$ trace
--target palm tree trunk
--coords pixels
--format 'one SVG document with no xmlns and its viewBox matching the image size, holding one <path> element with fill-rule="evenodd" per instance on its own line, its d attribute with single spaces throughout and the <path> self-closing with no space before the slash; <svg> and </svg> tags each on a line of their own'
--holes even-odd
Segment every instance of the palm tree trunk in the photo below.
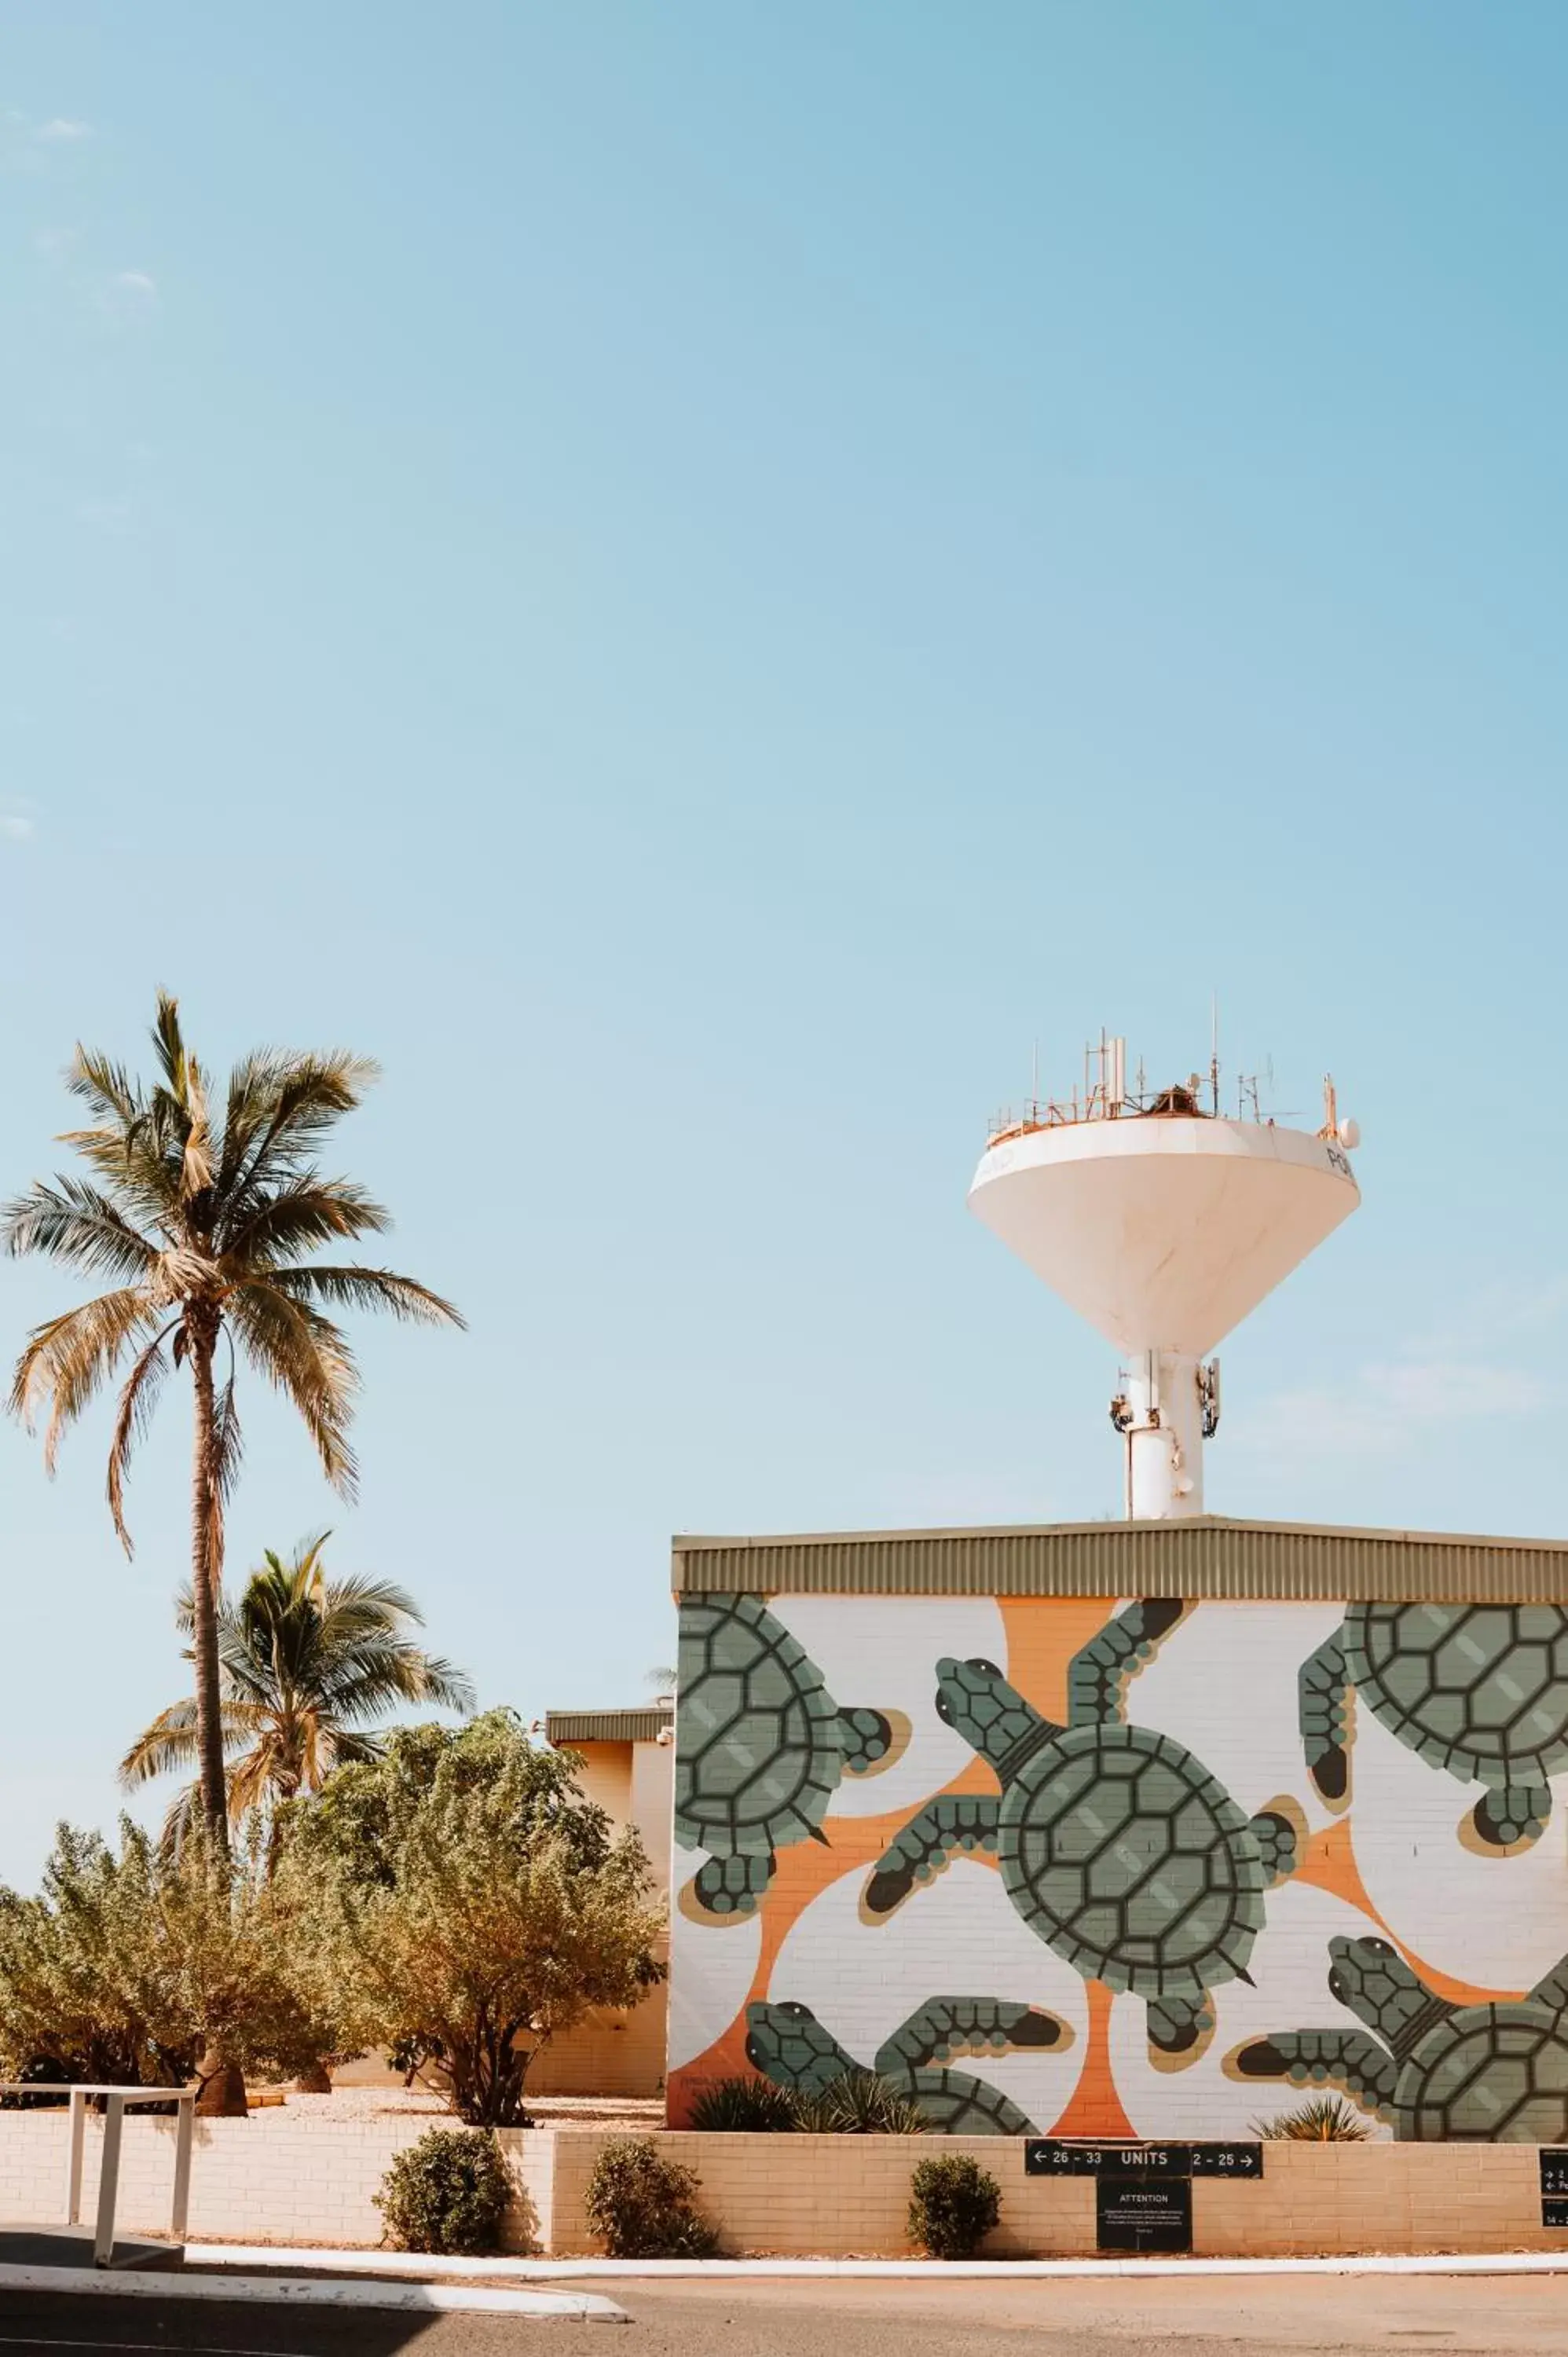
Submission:
<svg viewBox="0 0 1568 2357">
<path fill-rule="evenodd" d="M 198 1325 L 188 1311 L 187 1329 L 195 1398 L 192 1481 L 192 1557 L 193 1647 L 201 1810 L 215 1867 L 226 1871 L 228 1863 L 228 1799 L 221 1719 L 217 1623 L 217 1591 L 221 1570 L 213 1364 L 216 1344 L 216 1324 Z M 248 2110 L 243 2072 L 211 2042 L 199 2061 L 197 2113 L 203 2116 L 245 2116 Z"/>
<path fill-rule="evenodd" d="M 192 1486 L 192 1551 L 193 1641 L 198 1749 L 203 1817 L 215 1852 L 228 1855 L 227 1792 L 220 1705 L 216 1593 L 220 1572 L 213 1361 L 216 1334 L 204 1331 L 191 1337 L 189 1351 L 195 1397 Z"/>
</svg>

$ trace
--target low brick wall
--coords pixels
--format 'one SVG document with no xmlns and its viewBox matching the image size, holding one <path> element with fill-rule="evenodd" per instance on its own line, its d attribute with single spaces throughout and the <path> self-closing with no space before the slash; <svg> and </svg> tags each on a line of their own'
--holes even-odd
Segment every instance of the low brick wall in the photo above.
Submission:
<svg viewBox="0 0 1568 2357">
<path fill-rule="evenodd" d="M 1262 2182 L 1197 2179 L 1192 2188 L 1196 2255 L 1229 2255 L 1554 2250 L 1568 2254 L 1568 2234 L 1541 2228 L 1537 2148 L 1524 2146 L 1378 2144 L 1360 2146 L 1268 2145 Z M 997 2139 L 661 2136 L 660 2149 L 698 2170 L 703 2203 L 731 2252 L 907 2255 L 904 2222 L 914 2163 L 938 2151 L 971 2152 L 999 2179 L 1003 2221 L 989 2247 L 998 2255 L 1080 2255 L 1095 2249 L 1093 2181 L 1025 2177 L 1021 2143 Z M 189 2229 L 192 2239 L 374 2245 L 382 2227 L 372 2198 L 392 2157 L 430 2126 L 427 2115 L 337 2122 L 281 2108 L 240 2120 L 197 2124 Z M 506 2233 L 508 2247 L 579 2255 L 593 2248 L 582 2218 L 587 2179 L 610 2130 L 550 2129 L 501 2134 L 521 2191 Z M 0 2113 L 0 2219 L 46 2221 L 60 2212 L 68 2133 L 63 2113 Z M 173 2157 L 172 2122 L 134 2116 L 125 2123 L 119 2222 L 125 2231 L 166 2229 Z M 89 2121 L 84 2193 L 91 2215 L 102 2129 Z"/>
<path fill-rule="evenodd" d="M 1343 2146 L 1268 2145 L 1262 2182 L 1197 2179 L 1193 2185 L 1194 2255 L 1213 2256 L 1555 2250 L 1568 2255 L 1568 2233 L 1541 2227 L 1537 2148 L 1524 2146 L 1376 2144 Z M 995 2176 L 1002 2189 L 1002 2221 L 986 2251 L 999 2256 L 1079 2256 L 1095 2251 L 1095 2185 L 1090 2179 L 1026 2177 L 1021 2143 L 1003 2139 L 730 2136 L 670 2134 L 660 2147 L 699 2172 L 704 2206 L 732 2251 L 841 2255 L 908 2255 L 905 2230 L 910 2176 L 917 2160 L 939 2151 L 969 2152 Z M 582 2224 L 583 2191 L 603 2136 L 585 2132 L 557 2132 L 552 2207 L 553 2250 L 564 2256 L 593 2249 Z"/>
<path fill-rule="evenodd" d="M 196 2122 L 188 2231 L 191 2239 L 373 2245 L 381 2239 L 382 2219 L 372 2200 L 393 2158 L 434 2125 L 428 2115 L 413 2113 L 338 2122 L 293 2115 L 285 2107 L 259 2109 L 244 2119 Z M 68 2141 L 66 2115 L 59 2112 L 0 2113 L 0 2219 L 44 2223 L 62 2214 Z M 174 2125 L 170 2119 L 132 2115 L 124 2122 L 117 2221 L 122 2231 L 168 2231 L 174 2155 Z M 549 2136 L 507 2130 L 501 2139 L 519 2183 L 519 2201 L 508 2222 L 510 2248 L 546 2247 L 551 2226 L 552 2158 Z M 91 2220 L 96 2201 L 102 2123 L 90 2116 L 85 2147 L 82 2215 Z"/>
</svg>

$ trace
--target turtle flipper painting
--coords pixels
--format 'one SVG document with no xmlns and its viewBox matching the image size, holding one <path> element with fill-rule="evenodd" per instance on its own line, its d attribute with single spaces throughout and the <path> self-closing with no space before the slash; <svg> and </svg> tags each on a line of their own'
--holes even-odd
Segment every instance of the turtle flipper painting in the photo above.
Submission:
<svg viewBox="0 0 1568 2357">
<path fill-rule="evenodd" d="M 1440 1996 L 1385 1939 L 1370 1937 L 1331 1942 L 1328 1992 L 1359 2017 L 1370 2033 L 1320 2030 L 1295 2031 L 1245 2043 L 1226 2064 L 1238 2079 L 1283 2080 L 1297 2087 L 1334 2085 L 1374 2115 L 1390 2122 L 1399 2141 L 1467 2140 L 1560 2144 L 1568 2136 L 1568 2028 L 1561 2006 L 1567 1958 L 1521 2001 L 1464 2006 Z"/>
<path fill-rule="evenodd" d="M 1340 1629 L 1303 1663 L 1299 1684 L 1300 1722 L 1307 1767 L 1319 1795 L 1334 1806 L 1349 1799 L 1353 1697 L 1430 1765 L 1483 1789 L 1466 1820 L 1465 1835 L 1483 1853 L 1501 1857 L 1535 1842 L 1544 1829 L 1552 1806 L 1548 1777 L 1568 1768 L 1568 1609 L 1553 1604 L 1384 1603 L 1352 1604 Z"/>
<path fill-rule="evenodd" d="M 977 1598 L 708 1595 L 682 1602 L 675 1792 L 678 1864 L 671 1963 L 682 2035 L 669 2079 L 673 2119 L 713 2081 L 749 2068 L 789 2085 L 851 2070 L 892 2077 L 940 2125 L 972 2132 L 1126 2135 L 1144 2114 L 1163 2134 L 1233 2136 L 1318 2083 L 1341 2085 L 1385 2137 L 1568 2136 L 1568 1867 L 1541 1837 L 1568 1765 L 1568 1608 Z M 1430 1767 L 1471 1788 L 1446 1814 L 1437 1804 L 1445 1787 Z M 934 1998 L 941 1988 L 983 1988 L 983 1997 Z"/>
<path fill-rule="evenodd" d="M 843 1774 L 873 1775 L 893 1757 L 896 1728 L 887 1715 L 857 1706 L 842 1712 L 800 1645 L 758 1599 L 748 1596 L 714 1595 L 682 1609 L 679 1673 L 681 1740 L 677 1762 L 675 1824 L 677 1838 L 710 1853 L 689 1889 L 695 1910 L 713 1918 L 750 1915 L 769 1885 L 779 1847 L 821 1833 L 822 1821 Z"/>
<path fill-rule="evenodd" d="M 869 2071 L 916 2103 L 932 2130 L 954 2134 L 1033 2135 L 1036 2126 L 1017 2105 L 988 2082 L 949 2066 L 953 2056 L 1000 2056 L 1011 2051 L 1056 2049 L 1071 2041 L 1071 2030 L 1056 2017 L 1040 2009 L 988 1999 L 940 1998 L 928 1999 L 886 2040 L 868 2064 L 850 2054 L 807 2007 L 798 2003 L 756 2003 L 747 2008 L 746 2059 L 777 2084 L 806 2093 L 819 2093 L 843 2076 Z"/>
</svg>

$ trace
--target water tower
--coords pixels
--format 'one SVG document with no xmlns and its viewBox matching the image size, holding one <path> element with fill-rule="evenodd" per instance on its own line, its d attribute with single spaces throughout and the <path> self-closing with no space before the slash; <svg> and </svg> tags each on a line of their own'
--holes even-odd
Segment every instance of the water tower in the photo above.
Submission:
<svg viewBox="0 0 1568 2357">
<path fill-rule="evenodd" d="M 1219 1422 L 1219 1361 L 1208 1354 L 1359 1205 L 1360 1198 L 1348 1152 L 1359 1142 L 1356 1123 L 1338 1119 L 1332 1083 L 1325 1082 L 1325 1123 L 1316 1133 L 1283 1126 L 1260 1114 L 1256 1084 L 1240 1086 L 1235 1117 L 1220 1114 L 1218 1060 L 1208 1074 L 1156 1092 L 1127 1083 L 1125 1041 L 1105 1039 L 1086 1057 L 1083 1090 L 1065 1101 L 1031 1101 L 1021 1119 L 1002 1118 L 993 1129 L 968 1196 L 971 1211 L 1122 1354 L 1125 1379 L 1112 1403 L 1112 1419 L 1125 1446 L 1125 1511 L 1132 1519 L 1187 1518 L 1203 1512 L 1202 1446 Z"/>
</svg>

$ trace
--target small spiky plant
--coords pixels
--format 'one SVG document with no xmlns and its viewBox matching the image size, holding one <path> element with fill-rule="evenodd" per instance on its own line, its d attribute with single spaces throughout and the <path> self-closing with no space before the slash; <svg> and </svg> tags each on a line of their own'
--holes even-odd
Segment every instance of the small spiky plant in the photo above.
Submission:
<svg viewBox="0 0 1568 2357">
<path fill-rule="evenodd" d="M 760 2077 L 741 2075 L 725 2078 L 705 2090 L 692 2105 L 691 2125 L 695 2131 L 710 2133 L 788 2133 L 796 2130 L 798 2105 L 794 2093 Z"/>
<path fill-rule="evenodd" d="M 1372 2133 L 1369 2123 L 1348 2099 L 1337 2093 L 1313 2098 L 1269 2120 L 1253 2123 L 1253 2133 L 1262 2139 L 1316 2142 L 1359 2142 L 1368 2140 Z"/>
<path fill-rule="evenodd" d="M 794 2095 L 797 2127 L 804 2133 L 912 2135 L 924 2134 L 929 2125 L 918 2101 L 892 2083 L 872 2072 L 856 2070 L 843 2072 L 819 2092 Z"/>
</svg>

